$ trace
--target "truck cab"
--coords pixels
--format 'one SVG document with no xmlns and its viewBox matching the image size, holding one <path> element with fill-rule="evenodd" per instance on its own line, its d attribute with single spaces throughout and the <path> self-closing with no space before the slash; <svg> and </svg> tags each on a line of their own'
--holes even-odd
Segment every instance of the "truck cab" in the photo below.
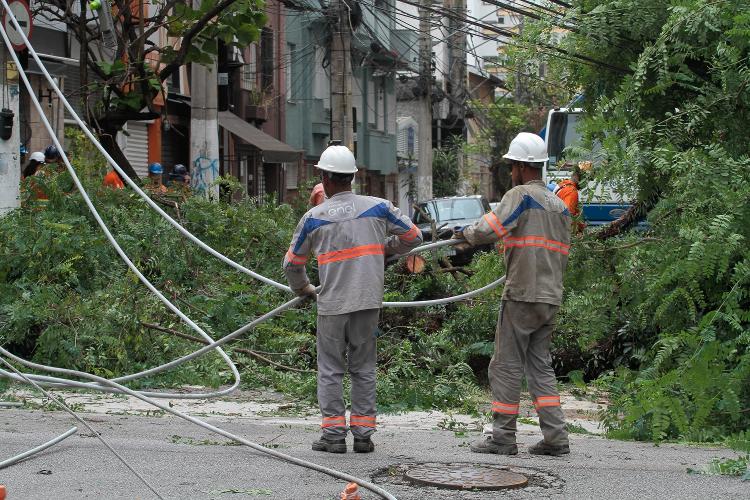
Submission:
<svg viewBox="0 0 750 500">
<path fill-rule="evenodd" d="M 579 108 L 556 108 L 549 111 L 545 135 L 545 141 L 549 158 L 544 167 L 544 181 L 548 185 L 570 178 L 573 168 L 573 163 L 565 160 L 570 147 L 581 146 L 581 135 L 577 128 L 583 114 L 583 110 Z M 631 206 L 626 196 L 609 185 L 590 181 L 580 188 L 579 195 L 579 203 L 587 226 L 598 226 L 608 224 L 620 217 Z M 595 144 L 593 153 L 599 148 Z"/>
</svg>

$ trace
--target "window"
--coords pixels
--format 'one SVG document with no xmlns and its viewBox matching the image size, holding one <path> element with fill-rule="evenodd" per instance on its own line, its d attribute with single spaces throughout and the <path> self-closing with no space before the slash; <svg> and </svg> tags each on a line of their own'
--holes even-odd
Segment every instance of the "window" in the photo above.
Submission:
<svg viewBox="0 0 750 500">
<path fill-rule="evenodd" d="M 498 16 L 497 19 L 497 23 L 501 25 L 504 25 L 505 23 L 505 17 L 503 16 Z"/>
<path fill-rule="evenodd" d="M 297 163 L 285 163 L 284 166 L 286 182 L 286 189 L 298 189 L 298 167 Z"/>
<path fill-rule="evenodd" d="M 273 30 L 265 26 L 262 30 L 260 43 L 261 47 L 260 53 L 261 57 L 261 82 L 262 90 L 265 91 L 272 88 L 274 83 L 273 71 L 274 67 L 274 35 Z"/>
<path fill-rule="evenodd" d="M 295 99 L 295 89 L 293 85 L 295 73 L 294 72 L 295 58 L 297 57 L 295 44 L 287 43 L 287 53 L 285 59 L 285 87 L 287 99 L 291 101 Z"/>
<path fill-rule="evenodd" d="M 242 66 L 241 73 L 241 88 L 248 91 L 255 90 L 257 86 L 256 75 L 257 70 L 256 66 L 257 52 L 257 45 L 251 45 L 245 52 L 245 57 L 246 63 Z"/>
</svg>

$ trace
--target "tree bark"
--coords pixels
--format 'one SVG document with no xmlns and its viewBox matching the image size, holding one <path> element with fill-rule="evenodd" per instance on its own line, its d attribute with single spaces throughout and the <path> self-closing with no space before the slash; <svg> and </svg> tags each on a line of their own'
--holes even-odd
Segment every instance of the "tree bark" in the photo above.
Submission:
<svg viewBox="0 0 750 500">
<path fill-rule="evenodd" d="M 106 130 L 98 129 L 97 132 L 98 139 L 104 148 L 115 161 L 131 179 L 138 180 L 139 176 L 135 171 L 121 149 L 116 140 L 116 132 L 123 127 L 121 126 L 116 129 Z"/>
</svg>

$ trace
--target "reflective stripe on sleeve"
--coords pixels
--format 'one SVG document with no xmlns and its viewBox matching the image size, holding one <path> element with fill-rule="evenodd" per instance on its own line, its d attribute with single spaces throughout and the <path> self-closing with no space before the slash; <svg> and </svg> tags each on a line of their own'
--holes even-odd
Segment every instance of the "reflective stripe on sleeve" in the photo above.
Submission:
<svg viewBox="0 0 750 500">
<path fill-rule="evenodd" d="M 414 225 L 412 225 L 411 229 L 407 232 L 398 236 L 399 239 L 406 241 L 413 241 L 417 236 L 419 232 L 419 229 Z"/>
<path fill-rule="evenodd" d="M 318 257 L 318 261 L 319 265 L 323 265 L 339 261 L 352 259 L 368 255 L 385 255 L 385 246 L 382 244 L 372 244 L 370 245 L 363 245 L 342 250 L 338 250 L 320 254 Z"/>
<path fill-rule="evenodd" d="M 307 261 L 307 256 L 302 255 L 298 255 L 292 252 L 291 248 L 286 254 L 286 258 L 289 263 L 297 265 L 304 265 Z"/>
<path fill-rule="evenodd" d="M 490 227 L 496 234 L 499 238 L 503 238 L 508 232 L 500 222 L 496 215 L 492 212 L 489 212 L 483 216 L 484 219 Z"/>
</svg>

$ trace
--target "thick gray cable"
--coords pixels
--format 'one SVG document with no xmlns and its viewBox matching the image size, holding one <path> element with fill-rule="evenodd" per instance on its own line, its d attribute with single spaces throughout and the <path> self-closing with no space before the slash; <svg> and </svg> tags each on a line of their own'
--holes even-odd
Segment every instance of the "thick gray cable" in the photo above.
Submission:
<svg viewBox="0 0 750 500">
<path fill-rule="evenodd" d="M 0 356 L 0 361 L 12 371 L 26 380 L 24 381 L 33 386 L 83 425 L 111 452 L 135 475 L 160 499 L 164 500 L 157 490 L 116 451 L 91 425 L 80 417 L 62 401 L 55 397 L 40 386 L 17 370 L 12 364 L 7 361 L 4 357 Z M 0 345 L 0 352 L 22 364 L 26 364 L 21 359 L 9 353 Z"/>
<path fill-rule="evenodd" d="M 77 432 L 78 428 L 74 426 L 69 430 L 63 434 L 47 442 L 32 449 L 0 462 L 0 470 L 10 466 L 26 458 L 42 451 L 58 443 Z"/>
<path fill-rule="evenodd" d="M 126 394 L 130 395 L 183 419 L 200 426 L 208 430 L 238 442 L 263 453 L 298 465 L 318 471 L 337 478 L 356 483 L 389 500 L 397 500 L 392 494 L 374 484 L 351 475 L 288 455 L 252 442 L 186 414 L 174 409 L 169 406 L 110 380 L 89 373 L 43 365 L 26 360 L 17 356 L 0 346 L 0 354 L 5 356 L 29 368 L 76 377 L 89 379 L 103 385 L 111 386 Z M 4 363 L 14 369 L 7 361 L 0 357 Z"/>
<path fill-rule="evenodd" d="M 207 341 L 212 342 L 212 338 L 163 295 L 139 270 L 124 252 L 111 233 L 96 209 L 79 179 L 43 110 L 27 76 L 21 65 L 8 37 L 4 26 L 0 26 L 0 33 L 13 60 L 19 69 L 19 73 L 29 93 L 31 100 L 40 116 L 54 144 L 60 152 L 64 163 L 83 199 L 107 238 L 121 258 L 140 281 L 183 321 Z M 171 398 L 184 397 L 188 399 L 201 399 L 216 395 L 224 395 L 232 392 L 240 385 L 240 374 L 233 362 L 223 350 L 218 350 L 220 355 L 230 368 L 235 382 L 226 389 L 207 394 L 193 394 L 185 395 L 166 393 L 149 393 L 152 397 Z M 139 373 L 117 378 L 116 381 L 127 381 L 146 376 L 146 372 Z M 16 28 L 20 30 L 16 19 L 9 10 L 9 17 Z M 22 31 L 20 33 L 27 44 L 30 54 L 33 50 Z M 8 8 L 6 0 L 0 0 L 7 10 Z M 46 72 L 42 65 L 42 70 Z"/>
</svg>

